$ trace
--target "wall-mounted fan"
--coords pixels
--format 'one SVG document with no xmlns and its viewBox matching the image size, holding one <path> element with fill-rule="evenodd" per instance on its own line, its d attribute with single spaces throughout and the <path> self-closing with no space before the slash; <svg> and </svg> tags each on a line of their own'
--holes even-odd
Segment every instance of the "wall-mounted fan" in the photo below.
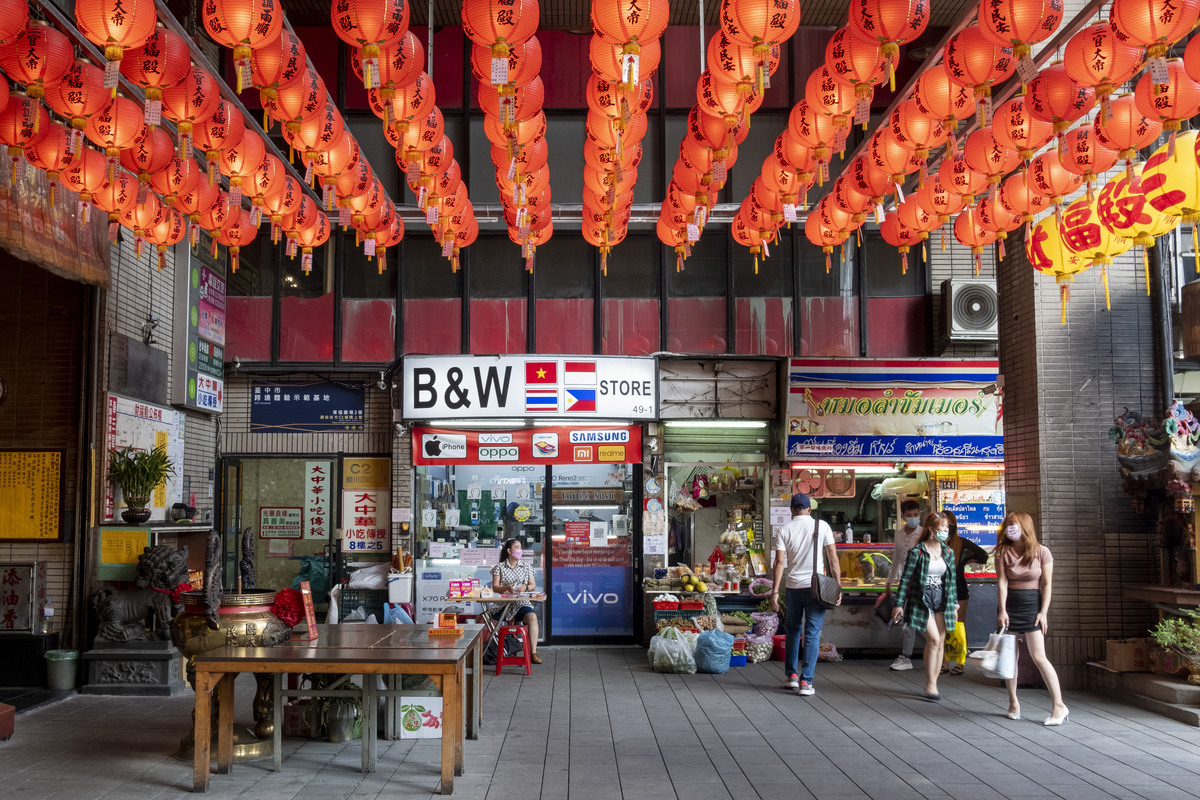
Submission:
<svg viewBox="0 0 1200 800">
<path fill-rule="evenodd" d="M 824 474 L 824 498 L 851 498 L 855 496 L 855 482 L 854 473 L 850 471 L 830 471 Z"/>
<path fill-rule="evenodd" d="M 806 494 L 812 497 L 820 498 L 824 496 L 823 491 L 823 481 L 821 471 L 806 469 L 801 469 L 795 473 L 793 483 L 794 491 Z"/>
</svg>

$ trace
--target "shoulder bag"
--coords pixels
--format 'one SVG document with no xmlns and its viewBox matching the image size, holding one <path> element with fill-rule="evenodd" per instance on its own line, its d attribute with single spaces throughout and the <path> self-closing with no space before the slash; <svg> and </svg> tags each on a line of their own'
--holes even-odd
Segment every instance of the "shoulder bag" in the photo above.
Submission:
<svg viewBox="0 0 1200 800">
<path fill-rule="evenodd" d="M 833 578 L 817 570 L 819 551 L 819 522 L 815 522 L 812 544 L 813 551 L 813 567 L 810 588 L 814 602 L 823 609 L 831 609 L 839 603 L 841 598 L 841 590 L 839 582 Z"/>
</svg>

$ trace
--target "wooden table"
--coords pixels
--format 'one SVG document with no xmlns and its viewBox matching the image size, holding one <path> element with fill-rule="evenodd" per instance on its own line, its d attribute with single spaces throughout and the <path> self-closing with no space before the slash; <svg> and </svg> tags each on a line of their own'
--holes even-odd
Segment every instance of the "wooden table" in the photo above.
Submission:
<svg viewBox="0 0 1200 800">
<path fill-rule="evenodd" d="M 195 657 L 195 724 L 194 791 L 205 792 L 209 784 L 212 696 L 217 691 L 217 773 L 225 774 L 231 770 L 233 753 L 233 686 L 237 673 L 267 673 L 275 676 L 275 770 L 281 767 L 283 676 L 292 673 L 334 673 L 363 674 L 363 771 L 374 771 L 376 740 L 376 684 L 366 676 L 416 674 L 429 675 L 443 695 L 441 794 L 452 794 L 454 776 L 463 771 L 463 737 L 477 738 L 481 717 L 481 646 L 483 625 L 463 625 L 464 633 L 457 637 L 430 636 L 428 625 L 343 624 L 318 626 L 318 638 L 313 641 L 294 640 L 272 648 L 223 647 Z"/>
</svg>

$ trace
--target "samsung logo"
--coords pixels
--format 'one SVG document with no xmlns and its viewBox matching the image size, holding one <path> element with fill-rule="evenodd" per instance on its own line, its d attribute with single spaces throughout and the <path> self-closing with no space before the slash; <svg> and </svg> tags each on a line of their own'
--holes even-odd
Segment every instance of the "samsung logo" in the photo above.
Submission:
<svg viewBox="0 0 1200 800">
<path fill-rule="evenodd" d="M 610 431 L 571 431 L 569 435 L 571 444 L 614 443 L 624 443 L 629 442 L 629 430 L 612 430 Z"/>
</svg>

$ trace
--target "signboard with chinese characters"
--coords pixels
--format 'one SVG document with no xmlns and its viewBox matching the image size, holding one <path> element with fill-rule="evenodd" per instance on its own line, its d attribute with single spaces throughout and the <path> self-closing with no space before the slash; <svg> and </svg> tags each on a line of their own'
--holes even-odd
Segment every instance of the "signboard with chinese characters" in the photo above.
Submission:
<svg viewBox="0 0 1200 800">
<path fill-rule="evenodd" d="M 46 574 L 44 562 L 33 563 L 0 563 L 0 632 L 32 631 L 34 626 L 35 613 L 40 607 L 45 597 Z"/>
<path fill-rule="evenodd" d="M 342 552 L 388 552 L 390 543 L 390 489 L 349 489 L 342 491 Z"/>
<path fill-rule="evenodd" d="M 304 539 L 328 539 L 332 528 L 331 514 L 331 485 L 333 466 L 332 461 L 308 461 L 305 465 L 305 501 L 302 530 Z"/>
<path fill-rule="evenodd" d="M 223 248 L 214 259 L 211 254 L 211 240 L 206 232 L 201 231 L 196 245 L 191 247 L 181 244 L 176 247 L 177 267 L 175 274 L 175 318 L 180 329 L 173 338 L 175 345 L 174 362 L 182 371 L 173 383 L 172 403 L 186 408 L 217 414 L 223 412 L 223 356 L 226 328 L 226 282 L 224 276 L 225 255 Z"/>
<path fill-rule="evenodd" d="M 62 539 L 62 488 L 64 484 L 63 451 L 0 451 L 0 540 L 54 541 Z"/>
<path fill-rule="evenodd" d="M 658 418 L 657 361 L 653 358 L 617 357 L 574 357 L 535 355 L 527 356 L 415 356 L 403 358 L 403 413 L 405 420 L 427 420 L 453 418 L 521 417 L 650 420 Z"/>
<path fill-rule="evenodd" d="M 302 531 L 302 509 L 295 507 L 260 507 L 260 517 L 259 534 L 260 538 L 300 539 Z"/>
<path fill-rule="evenodd" d="M 184 442 L 184 413 L 175 409 L 154 405 L 110 393 L 107 397 L 104 461 L 107 466 L 107 452 L 129 446 L 137 450 L 151 450 L 160 445 L 165 448 L 175 472 L 153 492 L 148 508 L 152 511 L 150 522 L 166 520 L 166 510 L 183 499 L 182 493 Z M 119 495 L 113 483 L 105 480 L 104 521 L 109 523 L 120 519 Z"/>
<path fill-rule="evenodd" d="M 363 383 L 310 379 L 292 380 L 252 381 L 250 431 L 262 433 L 305 433 L 363 431 L 365 427 L 365 392 Z"/>
</svg>

